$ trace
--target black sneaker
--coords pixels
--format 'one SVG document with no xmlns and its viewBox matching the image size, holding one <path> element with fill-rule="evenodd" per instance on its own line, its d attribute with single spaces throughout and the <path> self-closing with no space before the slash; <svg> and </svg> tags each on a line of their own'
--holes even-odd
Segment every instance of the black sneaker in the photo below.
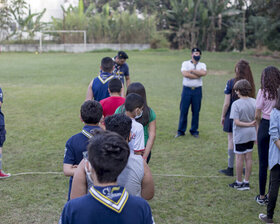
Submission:
<svg viewBox="0 0 280 224">
<path fill-rule="evenodd" d="M 259 214 L 259 219 L 266 223 L 273 224 L 273 222 L 274 224 L 273 219 L 268 218 L 267 215 L 266 215 L 262 213 Z"/>
<path fill-rule="evenodd" d="M 229 167 L 226 169 L 219 170 L 219 172 L 225 175 L 229 176 L 233 176 L 233 168 L 229 168 Z"/>
<path fill-rule="evenodd" d="M 244 183 L 244 182 L 240 185 L 242 186 L 236 189 L 242 191 L 246 190 L 250 190 L 250 186 L 249 183 Z"/>
<path fill-rule="evenodd" d="M 238 184 L 235 180 L 235 182 L 231 184 L 229 184 L 229 187 L 231 187 L 235 189 L 237 189 L 241 188 L 242 184 Z"/>
<path fill-rule="evenodd" d="M 192 137 L 193 136 L 195 138 L 199 138 L 199 134 L 195 133 L 195 134 L 190 133 Z"/>
<path fill-rule="evenodd" d="M 184 134 L 178 133 L 173 137 L 176 138 L 186 135 Z"/>
<path fill-rule="evenodd" d="M 255 198 L 256 202 L 260 205 L 267 205 L 268 203 L 268 199 L 266 194 L 265 197 L 262 199 L 261 200 L 260 195 L 257 195 Z"/>
</svg>

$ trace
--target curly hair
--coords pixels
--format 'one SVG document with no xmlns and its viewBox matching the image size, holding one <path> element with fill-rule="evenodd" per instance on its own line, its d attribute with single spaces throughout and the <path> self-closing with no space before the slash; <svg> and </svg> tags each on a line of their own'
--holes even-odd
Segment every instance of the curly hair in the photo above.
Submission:
<svg viewBox="0 0 280 224">
<path fill-rule="evenodd" d="M 129 139 L 132 123 L 132 122 L 131 118 L 130 118 L 124 114 L 120 113 L 122 114 L 115 114 L 111 116 L 107 116 L 105 119 L 105 124 L 106 130 L 118 133 L 120 135 L 126 140 Z"/>
<path fill-rule="evenodd" d="M 280 85 L 280 73 L 279 69 L 273 66 L 267 66 L 263 71 L 261 77 L 261 90 L 263 90 L 264 97 L 269 100 L 272 100 L 277 98 L 278 94 L 277 95 L 277 90 Z"/>
<path fill-rule="evenodd" d="M 277 95 L 278 95 L 276 99 L 275 108 L 278 110 L 280 110 L 280 96 L 279 98 L 280 94 L 280 88 L 278 88 L 277 91 Z"/>
<path fill-rule="evenodd" d="M 235 82 L 236 82 L 242 79 L 246 79 L 250 84 L 252 89 L 251 90 L 251 94 L 250 92 L 249 97 L 255 98 L 255 87 L 254 80 L 250 67 L 249 62 L 245 60 L 242 59 L 236 64 L 235 69 L 236 76 L 235 78 Z"/>
</svg>

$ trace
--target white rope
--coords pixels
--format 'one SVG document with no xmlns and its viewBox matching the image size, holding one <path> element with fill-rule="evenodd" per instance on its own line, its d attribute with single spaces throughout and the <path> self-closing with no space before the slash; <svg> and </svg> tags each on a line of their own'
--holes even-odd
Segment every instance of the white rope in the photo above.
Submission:
<svg viewBox="0 0 280 224">
<path fill-rule="evenodd" d="M 15 176 L 28 175 L 45 175 L 49 174 L 56 175 L 61 175 L 64 173 L 62 172 L 25 172 L 21 173 L 11 174 L 11 176 Z"/>
<path fill-rule="evenodd" d="M 193 178 L 227 178 L 227 176 L 201 176 L 189 175 L 173 174 L 152 174 L 153 176 L 168 177 L 176 177 Z M 63 175 L 63 172 L 24 172 L 20 173 L 12 174 L 12 176 L 31 175 L 49 175 L 47 174 L 56 175 Z"/>
<path fill-rule="evenodd" d="M 227 177 L 228 179 L 228 176 L 201 176 L 189 175 L 173 174 L 152 174 L 152 176 L 168 177 L 178 177 L 193 178 L 225 178 Z"/>
</svg>

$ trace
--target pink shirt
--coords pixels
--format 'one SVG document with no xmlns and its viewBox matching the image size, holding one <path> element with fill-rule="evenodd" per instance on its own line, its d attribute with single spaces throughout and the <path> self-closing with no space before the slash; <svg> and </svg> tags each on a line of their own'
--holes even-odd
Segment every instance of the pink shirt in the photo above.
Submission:
<svg viewBox="0 0 280 224">
<path fill-rule="evenodd" d="M 263 90 L 259 89 L 256 100 L 256 109 L 260 109 L 262 113 L 262 118 L 268 120 L 270 120 L 270 114 L 275 105 L 276 101 L 276 99 L 270 100 L 264 98 Z"/>
</svg>

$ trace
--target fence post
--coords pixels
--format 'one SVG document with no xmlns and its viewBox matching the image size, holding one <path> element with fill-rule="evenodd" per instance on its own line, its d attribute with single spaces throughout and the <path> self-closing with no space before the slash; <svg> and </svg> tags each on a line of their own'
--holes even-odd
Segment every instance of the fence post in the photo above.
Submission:
<svg viewBox="0 0 280 224">
<path fill-rule="evenodd" d="M 86 42 L 87 36 L 86 37 L 87 33 L 88 32 L 84 31 L 84 47 L 86 51 L 86 47 L 87 43 L 86 44 L 87 40 Z"/>
<path fill-rule="evenodd" d="M 42 38 L 43 34 L 44 33 L 40 32 L 40 37 L 39 42 L 40 40 L 39 45 L 39 52 L 42 53 Z"/>
</svg>

